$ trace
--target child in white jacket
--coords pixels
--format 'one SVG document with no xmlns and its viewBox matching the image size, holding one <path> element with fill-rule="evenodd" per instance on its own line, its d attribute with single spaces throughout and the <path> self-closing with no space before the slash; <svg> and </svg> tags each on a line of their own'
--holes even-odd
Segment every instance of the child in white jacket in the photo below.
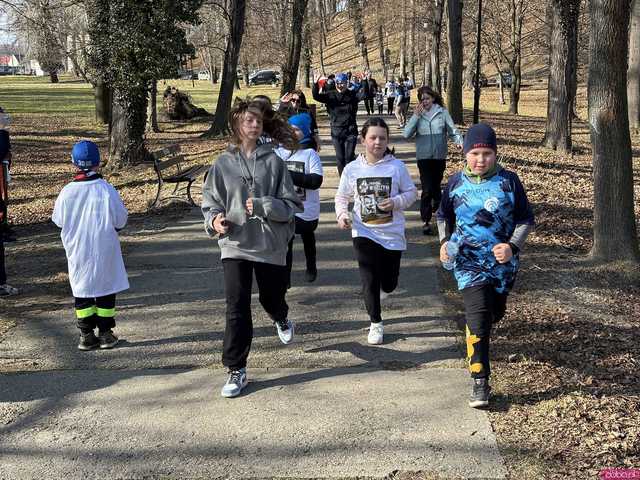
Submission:
<svg viewBox="0 0 640 480">
<path fill-rule="evenodd" d="M 369 344 L 381 344 L 383 340 L 383 328 L 380 301 L 380 292 L 390 293 L 397 287 L 402 251 L 406 249 L 404 210 L 417 199 L 417 190 L 404 163 L 396 158 L 388 148 L 389 128 L 381 117 L 372 117 L 363 125 L 361 138 L 366 154 L 360 154 L 357 159 L 346 166 L 343 172 L 335 199 L 335 209 L 339 228 L 351 230 L 363 288 L 364 300 L 371 323 L 368 338 Z M 348 207 L 350 200 L 354 200 L 353 215 L 349 215 Z"/>
<path fill-rule="evenodd" d="M 85 351 L 96 348 L 107 349 L 113 348 L 119 340 L 111 331 L 115 326 L 115 309 L 116 293 L 130 288 L 123 260 L 117 231 L 126 225 L 128 213 L 117 191 L 97 173 L 100 161 L 99 151 L 95 143 L 85 140 L 75 144 L 72 151 L 72 161 L 77 169 L 73 181 L 64 187 L 56 200 L 52 220 L 61 230 L 61 237 L 68 261 L 69 280 L 75 301 L 77 325 L 81 332 L 78 349 Z M 97 326 L 99 334 L 96 338 L 94 331 Z"/>
</svg>

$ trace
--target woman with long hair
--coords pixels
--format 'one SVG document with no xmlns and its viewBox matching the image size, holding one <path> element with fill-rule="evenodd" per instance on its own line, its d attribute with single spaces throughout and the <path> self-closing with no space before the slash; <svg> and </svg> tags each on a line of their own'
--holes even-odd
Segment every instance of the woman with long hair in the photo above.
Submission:
<svg viewBox="0 0 640 480">
<path fill-rule="evenodd" d="M 439 207 L 441 196 L 441 184 L 446 166 L 446 160 L 448 153 L 447 139 L 450 138 L 460 149 L 462 144 L 462 136 L 457 129 L 448 111 L 444 108 L 442 98 L 438 92 L 427 86 L 421 86 L 418 91 L 418 103 L 411 118 L 407 122 L 403 132 L 404 138 L 416 137 L 416 154 L 421 184 L 421 194 L 420 213 L 423 224 L 423 233 L 428 236 L 435 232 L 430 224 L 433 214 Z"/>
<path fill-rule="evenodd" d="M 308 145 L 318 152 L 321 150 L 320 144 L 319 131 L 315 116 L 315 111 L 311 109 L 307 102 L 305 94 L 299 88 L 285 94 L 280 100 L 278 111 L 284 114 L 288 117 L 303 113 L 308 113 L 311 118 L 311 141 Z"/>
</svg>

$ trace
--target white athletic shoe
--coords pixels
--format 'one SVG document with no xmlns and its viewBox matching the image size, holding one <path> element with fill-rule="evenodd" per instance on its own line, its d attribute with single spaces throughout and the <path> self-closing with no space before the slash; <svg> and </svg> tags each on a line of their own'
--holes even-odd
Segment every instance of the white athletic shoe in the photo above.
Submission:
<svg viewBox="0 0 640 480">
<path fill-rule="evenodd" d="M 239 395 L 244 387 L 248 384 L 248 381 L 246 373 L 246 368 L 243 368 L 239 370 L 234 370 L 229 372 L 229 377 L 226 383 L 223 387 L 221 391 L 221 396 L 227 398 L 235 397 Z"/>
<path fill-rule="evenodd" d="M 288 344 L 292 342 L 294 335 L 294 323 L 288 319 L 284 321 L 276 322 L 275 323 L 278 335 L 283 344 Z"/>
<path fill-rule="evenodd" d="M 383 326 L 382 322 L 378 323 L 371 323 L 369 332 L 368 337 L 368 343 L 374 345 L 379 345 L 383 343 Z"/>
</svg>

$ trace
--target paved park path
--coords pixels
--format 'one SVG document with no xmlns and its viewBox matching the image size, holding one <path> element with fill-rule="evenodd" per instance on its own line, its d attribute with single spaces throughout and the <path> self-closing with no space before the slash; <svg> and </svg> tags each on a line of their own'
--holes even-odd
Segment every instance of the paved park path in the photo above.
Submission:
<svg viewBox="0 0 640 480">
<path fill-rule="evenodd" d="M 434 237 L 422 237 L 416 203 L 408 215 L 408 250 L 403 257 L 398 291 L 382 304 L 386 338 L 382 346 L 369 346 L 366 341 L 368 321 L 359 292 L 359 279 L 349 233 L 337 229 L 332 211 L 337 178 L 327 129 L 324 125 L 322 153 L 326 178 L 321 190 L 321 216 L 317 234 L 319 276 L 315 284 L 304 283 L 302 242 L 295 242 L 293 286 L 288 295 L 291 318 L 297 322 L 295 343 L 282 346 L 270 321 L 253 296 L 255 335 L 248 368 L 250 383 L 239 399 L 221 399 L 219 391 L 227 376 L 220 363 L 224 321 L 223 274 L 217 244 L 205 236 L 198 209 L 161 231 L 124 234 L 122 238 L 131 289 L 118 297 L 117 331 L 122 343 L 114 351 L 76 351 L 77 336 L 71 307 L 26 314 L 0 344 L 0 364 L 18 372 L 0 374 L 0 479 L 63 478 L 71 479 L 144 478 L 316 478 L 383 477 L 395 471 L 433 474 L 443 478 L 505 478 L 506 474 L 486 413 L 466 406 L 470 384 L 451 319 L 445 316 L 438 280 Z M 401 158 L 407 159 L 413 177 L 418 179 L 412 146 L 403 142 L 392 120 L 392 142 Z"/>
</svg>

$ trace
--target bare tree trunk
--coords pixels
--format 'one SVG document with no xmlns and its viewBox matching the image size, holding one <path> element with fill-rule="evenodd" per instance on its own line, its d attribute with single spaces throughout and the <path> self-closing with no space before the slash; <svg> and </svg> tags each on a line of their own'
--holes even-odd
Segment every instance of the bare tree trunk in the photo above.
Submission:
<svg viewBox="0 0 640 480">
<path fill-rule="evenodd" d="M 118 169 L 141 163 L 147 159 L 148 153 L 144 143 L 144 136 L 146 120 L 147 94 L 146 85 L 142 85 L 137 88 L 126 92 L 114 91 L 112 117 L 110 132 L 110 149 L 109 161 L 111 169 Z"/>
<path fill-rule="evenodd" d="M 242 71 L 243 81 L 246 87 L 250 86 L 249 85 L 249 67 L 248 63 L 246 59 L 242 62 Z"/>
<path fill-rule="evenodd" d="M 286 61 L 282 68 L 282 82 L 280 95 L 282 95 L 295 89 L 296 85 L 302 47 L 302 39 L 304 16 L 308 0 L 294 0 L 292 9 L 291 28 L 288 45 L 288 53 Z"/>
<path fill-rule="evenodd" d="M 212 124 L 209 130 L 202 135 L 207 136 L 216 136 L 228 133 L 229 129 L 228 124 L 228 115 L 231 107 L 233 96 L 234 86 L 237 81 L 237 69 L 239 53 L 242 41 L 246 8 L 246 0 L 230 0 L 230 13 L 231 23 L 225 51 L 221 83 L 214 119 Z"/>
<path fill-rule="evenodd" d="M 440 72 L 440 51 L 441 35 L 444 7 L 444 0 L 434 0 L 434 13 L 431 46 L 431 77 L 432 81 L 430 83 L 436 91 L 441 92 L 442 90 L 442 84 Z"/>
<path fill-rule="evenodd" d="M 633 0 L 631 18 L 631 23 L 629 37 L 629 54 L 628 83 L 627 90 L 629 105 L 629 122 L 632 129 L 640 129 L 640 0 Z"/>
<path fill-rule="evenodd" d="M 463 123 L 462 82 L 463 59 L 462 18 L 462 8 L 463 4 L 462 0 L 447 0 L 448 16 L 448 34 L 449 56 L 449 64 L 447 78 L 447 108 L 454 122 L 458 124 Z"/>
<path fill-rule="evenodd" d="M 512 74 L 512 83 L 510 91 L 510 104 L 509 113 L 518 114 L 518 108 L 520 95 L 521 85 L 522 37 L 522 29 L 524 18 L 524 0 L 511 0 L 511 33 L 512 57 L 510 65 L 510 69 Z"/>
<path fill-rule="evenodd" d="M 432 70 L 433 64 L 431 61 L 431 56 L 425 53 L 425 84 L 433 88 L 433 72 Z M 432 52 L 432 47 L 433 37 L 429 31 L 426 35 L 426 52 Z"/>
<path fill-rule="evenodd" d="M 388 81 L 388 60 L 385 55 L 384 38 L 384 16 L 382 12 L 382 0 L 376 0 L 376 12 L 377 34 L 378 45 L 381 63 L 383 71 L 385 82 Z"/>
<path fill-rule="evenodd" d="M 401 35 L 400 56 L 399 75 L 405 76 L 406 71 L 406 57 L 407 43 L 406 20 L 406 2 L 402 0 L 401 5 Z"/>
<path fill-rule="evenodd" d="M 580 4 L 580 0 L 550 0 L 549 7 L 552 11 L 551 25 L 552 27 L 550 43 L 547 118 L 545 134 L 543 143 L 546 147 L 566 153 L 570 153 L 572 149 L 571 134 L 572 127 L 573 107 L 577 85 L 577 30 Z"/>
<path fill-rule="evenodd" d="M 149 132 L 159 133 L 160 129 L 158 125 L 157 114 L 157 80 L 153 80 L 150 85 L 147 104 L 147 110 L 146 131 Z"/>
<path fill-rule="evenodd" d="M 416 55 L 415 40 L 416 13 L 416 0 L 411 0 L 411 10 L 409 19 L 410 23 L 409 48 L 409 74 L 412 81 L 414 85 L 416 84 L 415 75 L 415 59 Z"/>
<path fill-rule="evenodd" d="M 111 91 L 108 85 L 101 80 L 97 80 L 94 92 L 95 109 L 96 117 L 96 121 L 103 124 L 109 124 L 111 116 L 111 106 L 112 100 L 111 95 Z"/>
<path fill-rule="evenodd" d="M 348 0 L 349 13 L 353 23 L 353 29 L 355 44 L 359 48 L 363 62 L 364 67 L 366 70 L 370 70 L 370 66 L 369 62 L 365 31 L 364 30 L 364 21 L 362 9 L 362 6 L 359 0 Z"/>
<path fill-rule="evenodd" d="M 627 79 L 628 31 L 630 15 L 630 2 L 613 0 L 590 0 L 590 53 L 588 93 L 590 136 L 593 150 L 594 202 L 594 241 L 590 256 L 599 261 L 627 260 L 636 262 L 640 260 L 634 204 L 632 157 L 628 118 L 627 93 Z"/>
<path fill-rule="evenodd" d="M 312 61 L 312 40 L 310 24 L 308 18 L 304 25 L 304 31 L 303 42 L 304 46 L 303 51 L 303 84 L 306 88 L 310 88 L 310 81 Z"/>
</svg>

